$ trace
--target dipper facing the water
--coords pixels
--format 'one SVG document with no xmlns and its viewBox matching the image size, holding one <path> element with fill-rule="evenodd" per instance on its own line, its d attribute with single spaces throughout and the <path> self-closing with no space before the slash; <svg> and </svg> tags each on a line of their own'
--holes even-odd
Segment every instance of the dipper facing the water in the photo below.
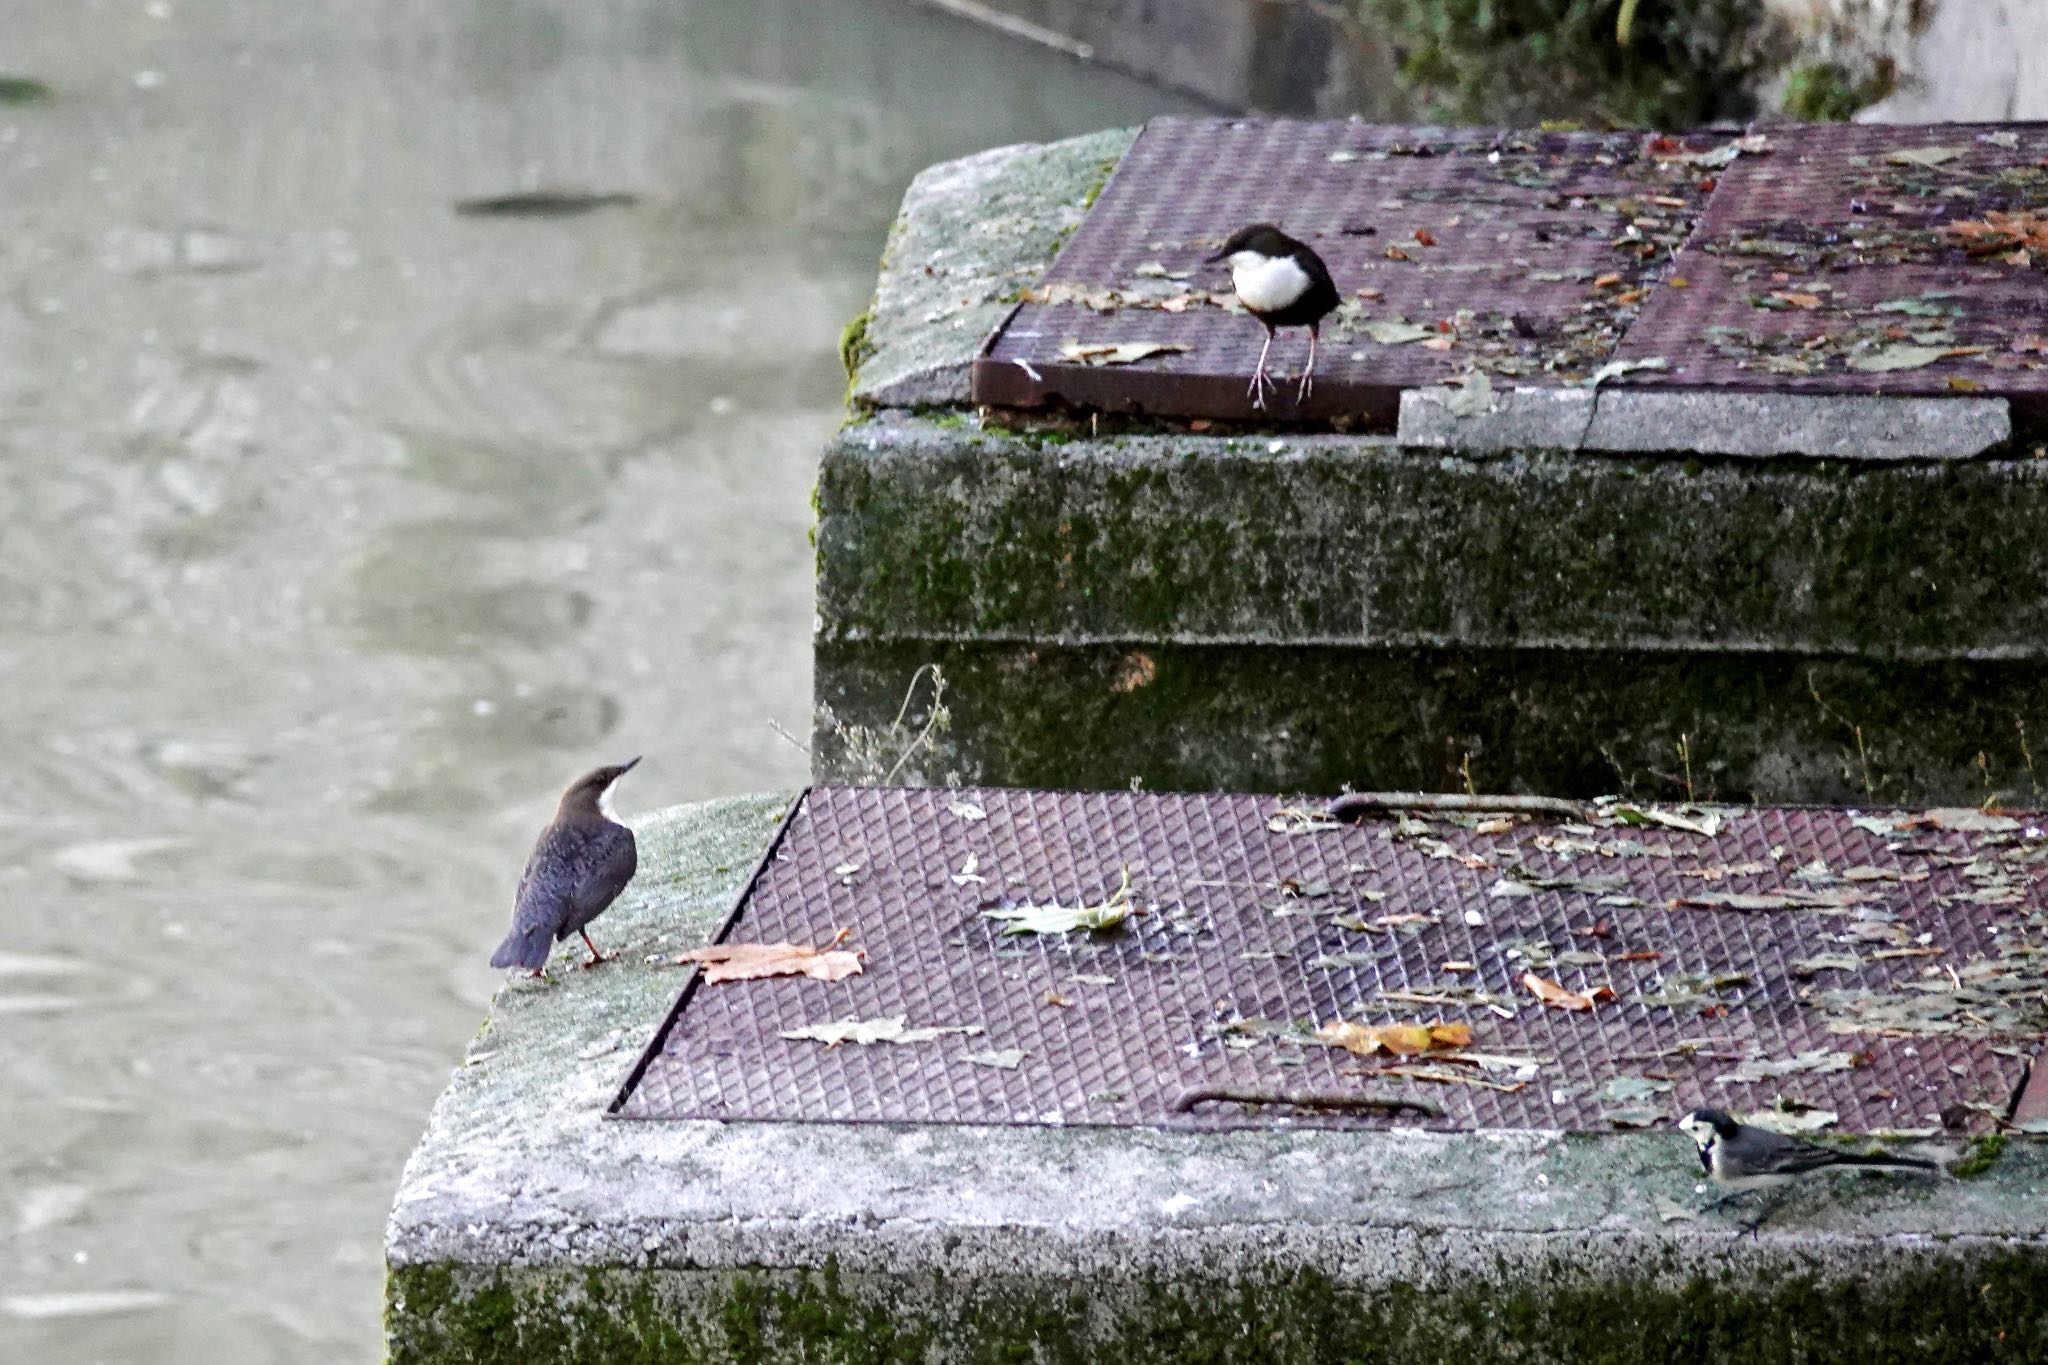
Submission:
<svg viewBox="0 0 2048 1365">
<path fill-rule="evenodd" d="M 511 931 L 490 959 L 491 967 L 521 967 L 541 977 L 552 943 L 580 933 L 591 954 L 582 965 L 588 968 L 617 955 L 601 955 L 584 928 L 610 905 L 635 874 L 638 852 L 632 831 L 612 817 L 609 800 L 610 787 L 639 761 L 637 757 L 621 765 L 600 767 L 582 776 L 564 791 L 552 821 L 539 836 L 517 889 Z"/>
<path fill-rule="evenodd" d="M 1249 388 L 1255 409 L 1265 408 L 1265 390 L 1275 386 L 1266 372 L 1266 361 L 1277 327 L 1306 326 L 1309 331 L 1309 354 L 1297 391 L 1297 404 L 1311 394 L 1320 320 L 1339 305 L 1339 295 L 1323 261 L 1311 248 L 1270 224 L 1257 223 L 1234 232 L 1208 261 L 1229 263 L 1235 292 L 1247 311 L 1264 325 L 1267 334 Z"/>
</svg>

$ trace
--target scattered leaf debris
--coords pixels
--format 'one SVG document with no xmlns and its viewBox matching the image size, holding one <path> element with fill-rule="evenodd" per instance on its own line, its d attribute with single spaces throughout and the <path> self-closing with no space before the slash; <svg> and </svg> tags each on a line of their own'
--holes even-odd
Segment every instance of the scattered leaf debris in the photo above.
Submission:
<svg viewBox="0 0 2048 1365">
<path fill-rule="evenodd" d="M 1093 366 L 1127 365 L 1161 354 L 1189 352 L 1193 347 L 1185 343 L 1165 342 L 1084 343 L 1070 340 L 1060 344 L 1060 354 L 1065 358 Z"/>
<path fill-rule="evenodd" d="M 836 947 L 851 931 L 845 931 L 825 947 L 785 943 L 765 944 L 717 944 L 674 955 L 675 963 L 701 963 L 706 984 L 796 975 L 832 983 L 863 971 L 860 953 Z"/>
<path fill-rule="evenodd" d="M 1034 904 L 985 910 L 984 917 L 1003 923 L 1003 935 L 1037 934 L 1048 935 L 1065 934 L 1076 930 L 1105 931 L 1120 927 L 1134 911 L 1129 870 L 1124 867 L 1118 888 L 1100 903 L 1063 906 L 1056 903 Z"/>
<path fill-rule="evenodd" d="M 808 1025 L 778 1033 L 783 1039 L 821 1042 L 830 1048 L 849 1042 L 863 1046 L 881 1043 L 908 1044 L 926 1042 L 948 1035 L 979 1035 L 984 1031 L 980 1025 L 954 1025 L 906 1028 L 906 1015 L 898 1014 L 869 1020 L 850 1018 Z"/>
</svg>

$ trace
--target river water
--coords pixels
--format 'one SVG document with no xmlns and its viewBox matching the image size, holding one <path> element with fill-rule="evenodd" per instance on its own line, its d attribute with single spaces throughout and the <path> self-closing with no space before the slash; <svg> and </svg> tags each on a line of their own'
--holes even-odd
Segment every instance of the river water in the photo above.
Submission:
<svg viewBox="0 0 2048 1365">
<path fill-rule="evenodd" d="M 0 1 L 0 75 L 44 81 L 52 95 L 0 107 L 0 916 L 0 1362 L 376 1360 L 383 1222 L 399 1167 L 498 977 L 486 968 L 525 849 L 565 780 L 594 762 L 648 755 L 619 793 L 626 809 L 800 782 L 805 759 L 768 726 L 807 730 L 811 463 L 839 419 L 838 327 L 862 308 L 900 189 L 922 164 L 1004 142 L 1051 138 L 1185 108 L 1177 99 L 898 0 L 126 0 Z M 457 213 L 457 203 L 540 192 L 517 213 Z"/>
</svg>

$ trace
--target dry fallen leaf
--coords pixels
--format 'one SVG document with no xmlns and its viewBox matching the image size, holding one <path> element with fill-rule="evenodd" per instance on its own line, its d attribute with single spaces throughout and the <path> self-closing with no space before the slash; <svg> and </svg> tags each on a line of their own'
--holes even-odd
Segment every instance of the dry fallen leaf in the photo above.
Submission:
<svg viewBox="0 0 2048 1365">
<path fill-rule="evenodd" d="M 1083 343 L 1076 341 L 1066 341 L 1059 347 L 1062 358 L 1093 366 L 1122 365 L 1130 364 L 1158 354 L 1186 352 L 1192 348 L 1184 343 L 1155 342 Z"/>
<path fill-rule="evenodd" d="M 1459 1084 L 1507 1093 L 1514 1093 L 1526 1088 L 1528 1081 L 1507 1083 L 1492 1081 L 1482 1077 L 1436 1068 L 1403 1066 L 1397 1065 L 1378 1068 L 1369 1074 L 1395 1076 L 1442 1084 Z"/>
<path fill-rule="evenodd" d="M 824 948 L 786 943 L 768 944 L 721 944 L 677 954 L 676 963 L 697 962 L 702 964 L 706 984 L 781 976 L 801 975 L 830 983 L 864 970 L 859 953 L 828 946 Z"/>
<path fill-rule="evenodd" d="M 1464 1047 L 1472 1041 L 1470 1025 L 1439 1023 L 1377 1026 L 1371 1027 L 1334 1019 L 1313 1034 L 1317 1041 L 1340 1047 L 1364 1057 L 1383 1051 L 1403 1056 L 1417 1055 L 1433 1050 Z"/>
<path fill-rule="evenodd" d="M 849 1018 L 782 1031 L 777 1035 L 784 1039 L 818 1041 L 832 1047 L 849 1041 L 863 1046 L 879 1043 L 908 1044 L 930 1041 L 947 1034 L 978 1035 L 984 1031 L 980 1025 L 941 1026 L 905 1028 L 906 1016 L 899 1014 L 868 1020 Z"/>
<path fill-rule="evenodd" d="M 1885 158 L 1889 163 L 1925 167 L 1939 166 L 1964 154 L 1967 148 L 1960 146 L 1925 146 L 1894 150 Z"/>
<path fill-rule="evenodd" d="M 1402 344 L 1432 338 L 1435 334 L 1431 328 L 1401 320 L 1380 320 L 1366 323 L 1361 330 L 1376 343 L 1386 345 Z"/>
<path fill-rule="evenodd" d="M 1522 984 L 1544 1004 L 1573 1011 L 1590 1011 L 1596 1004 L 1615 999 L 1615 993 L 1610 987 L 1603 985 L 1587 991 L 1573 991 L 1533 972 L 1526 972 L 1521 978 Z"/>
<path fill-rule="evenodd" d="M 983 911 L 983 917 L 1004 923 L 1003 935 L 1035 934 L 1058 935 L 1077 930 L 1102 931 L 1117 928 L 1136 908 L 1132 901 L 1129 867 L 1122 868 L 1120 886 L 1101 903 L 1068 907 L 1052 903 L 999 908 Z"/>
</svg>

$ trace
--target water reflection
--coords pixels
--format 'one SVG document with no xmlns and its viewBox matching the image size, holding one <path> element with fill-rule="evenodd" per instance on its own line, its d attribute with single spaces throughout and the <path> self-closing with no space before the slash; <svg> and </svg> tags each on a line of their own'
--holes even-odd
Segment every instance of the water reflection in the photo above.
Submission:
<svg viewBox="0 0 2048 1365">
<path fill-rule="evenodd" d="M 522 852 L 561 781 L 594 758 L 647 752 L 628 799 L 641 805 L 799 781 L 803 761 L 765 723 L 806 728 L 811 457 L 838 421 L 837 331 L 864 303 L 882 234 L 904 180 L 932 159 L 1140 119 L 1174 101 L 905 4 L 755 0 L 294 4 L 273 0 L 84 0 L 10 9 L 8 67 L 52 86 L 53 100 L 0 107 L 0 824 L 0 897 L 10 909 L 0 975 L 0 1359 L 223 1362 L 376 1358 L 380 1228 L 398 1166 L 494 980 L 484 968 Z M 458 202 L 509 197 L 499 213 L 456 213 Z"/>
</svg>

